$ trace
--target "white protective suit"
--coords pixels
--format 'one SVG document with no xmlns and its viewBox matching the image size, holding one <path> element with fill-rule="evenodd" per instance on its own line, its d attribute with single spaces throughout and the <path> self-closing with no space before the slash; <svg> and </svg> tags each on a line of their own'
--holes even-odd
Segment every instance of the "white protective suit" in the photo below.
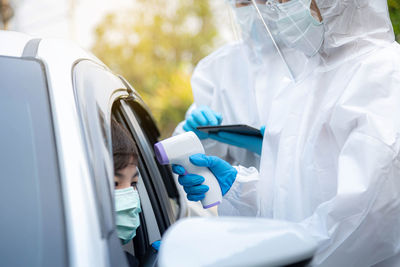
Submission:
<svg viewBox="0 0 400 267">
<path fill-rule="evenodd" d="M 202 62 L 202 82 L 209 85 L 200 90 L 193 87 L 196 102 L 203 103 L 207 100 L 239 117 L 249 116 L 255 122 L 266 125 L 261 161 L 260 174 L 253 168 L 239 167 L 239 175 L 219 207 L 219 215 L 257 216 L 297 222 L 308 230 L 318 240 L 319 248 L 312 264 L 319 266 L 400 266 L 400 68 L 400 46 L 395 42 L 386 0 L 316 0 L 324 21 L 325 40 L 319 54 L 312 58 L 311 62 L 325 62 L 314 67 L 297 83 L 289 83 L 281 77 L 279 67 L 272 55 L 269 62 L 260 67 L 250 63 L 252 59 L 239 44 L 225 47 Z"/>
<path fill-rule="evenodd" d="M 259 216 L 297 222 L 308 230 L 319 242 L 319 249 L 312 264 L 323 266 L 400 266 L 400 163 L 399 159 L 400 139 L 400 46 L 395 42 L 385 0 L 316 0 L 324 21 L 325 40 L 319 55 L 312 58 L 308 74 L 295 85 L 279 75 L 285 71 L 275 54 L 268 54 L 268 63 L 261 63 L 247 46 L 239 43 L 225 46 L 202 61 L 197 68 L 192 80 L 195 103 L 199 105 L 207 105 L 224 115 L 225 123 L 242 122 L 256 126 L 266 125 L 260 175 L 255 168 L 239 167 L 239 175 L 219 208 L 219 215 Z"/>
</svg>

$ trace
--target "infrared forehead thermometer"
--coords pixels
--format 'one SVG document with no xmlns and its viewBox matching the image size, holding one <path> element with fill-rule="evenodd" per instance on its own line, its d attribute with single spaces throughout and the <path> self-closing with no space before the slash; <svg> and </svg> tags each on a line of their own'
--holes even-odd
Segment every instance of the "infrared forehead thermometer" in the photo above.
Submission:
<svg viewBox="0 0 400 267">
<path fill-rule="evenodd" d="M 180 165 L 184 167 L 187 173 L 201 175 L 205 180 L 203 184 L 209 186 L 209 191 L 206 191 L 205 198 L 201 201 L 204 209 L 206 209 L 220 204 L 222 197 L 221 189 L 218 182 L 212 172 L 206 167 L 200 167 L 192 164 L 189 159 L 189 156 L 200 153 L 205 154 L 204 149 L 198 137 L 191 131 L 175 136 L 169 138 L 159 142 L 154 145 L 155 152 L 158 162 L 163 165 L 172 164 Z"/>
</svg>

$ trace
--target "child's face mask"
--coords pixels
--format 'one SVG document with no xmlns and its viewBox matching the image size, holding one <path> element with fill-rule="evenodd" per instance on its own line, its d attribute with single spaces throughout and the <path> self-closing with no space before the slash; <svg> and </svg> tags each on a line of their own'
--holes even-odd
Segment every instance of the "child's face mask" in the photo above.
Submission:
<svg viewBox="0 0 400 267">
<path fill-rule="evenodd" d="M 140 203 L 140 199 L 137 191 L 132 188 L 134 187 L 129 187 L 127 188 L 115 190 L 115 201 L 116 217 L 116 221 L 118 236 L 122 241 L 124 245 L 134 238 L 136 234 L 136 229 L 140 226 L 140 222 L 139 213 L 141 212 Z"/>
</svg>

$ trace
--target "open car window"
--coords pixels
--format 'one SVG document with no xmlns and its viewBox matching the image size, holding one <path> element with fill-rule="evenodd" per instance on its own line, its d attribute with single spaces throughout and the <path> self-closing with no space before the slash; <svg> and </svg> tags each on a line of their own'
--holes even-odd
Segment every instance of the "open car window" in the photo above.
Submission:
<svg viewBox="0 0 400 267">
<path fill-rule="evenodd" d="M 159 141 L 159 133 L 157 129 L 154 124 L 154 121 L 150 113 L 139 99 L 130 99 L 125 102 L 134 115 L 147 140 L 148 145 L 150 146 L 152 151 L 155 143 Z M 175 182 L 169 165 L 161 165 L 155 160 L 156 165 L 158 170 L 160 174 L 165 187 L 172 206 L 175 218 L 176 220 L 179 216 L 179 202 L 178 200 L 179 196 Z"/>
<path fill-rule="evenodd" d="M 150 111 L 140 97 L 133 93 L 129 98 L 125 99 L 124 103 L 126 106 L 127 113 L 132 113 L 132 117 L 136 118 L 137 127 L 142 129 L 145 138 L 147 143 L 150 148 L 153 160 L 158 170 L 157 174 L 159 174 L 162 180 L 164 189 L 166 189 L 171 207 L 172 208 L 173 218 L 171 218 L 170 223 L 174 222 L 177 219 L 185 216 L 185 211 L 183 203 L 187 200 L 181 198 L 178 192 L 176 183 L 170 167 L 169 165 L 163 165 L 159 164 L 155 157 L 153 148 L 155 143 L 159 141 L 160 134 Z M 134 91 L 134 89 L 121 77 L 122 80 L 127 87 Z"/>
<path fill-rule="evenodd" d="M 128 243 L 125 247 L 126 250 L 137 257 L 141 263 L 145 262 L 148 255 L 152 250 L 151 245 L 153 242 L 161 239 L 161 230 L 163 230 L 165 226 L 165 221 L 163 218 L 164 211 L 160 207 L 157 195 L 155 192 L 153 184 L 153 178 L 149 172 L 148 163 L 145 150 L 148 148 L 139 137 L 137 132 L 142 133 L 141 129 L 133 130 L 132 121 L 123 113 L 121 105 L 121 101 L 117 101 L 113 107 L 113 118 L 117 120 L 131 135 L 137 145 L 138 155 L 138 160 L 139 180 L 137 186 L 140 198 L 142 211 L 139 216 L 141 222 L 140 226 L 136 231 L 136 235 L 132 242 Z"/>
</svg>

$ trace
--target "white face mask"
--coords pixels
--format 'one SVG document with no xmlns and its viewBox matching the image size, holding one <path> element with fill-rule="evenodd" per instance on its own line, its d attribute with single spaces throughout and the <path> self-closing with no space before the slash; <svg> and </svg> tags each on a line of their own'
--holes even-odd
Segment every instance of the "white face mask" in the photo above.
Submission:
<svg viewBox="0 0 400 267">
<path fill-rule="evenodd" d="M 116 218 L 116 222 L 118 237 L 122 240 L 123 244 L 125 244 L 132 240 L 136 234 L 136 230 L 140 225 L 140 219 L 139 214 L 141 211 L 140 203 L 140 199 L 137 191 L 132 188 L 134 187 L 127 187 L 129 188 L 115 190 L 115 202 Z"/>
<path fill-rule="evenodd" d="M 323 23 L 318 21 L 311 15 L 310 8 L 310 0 L 293 0 L 288 2 L 276 5 L 278 9 L 281 10 L 281 14 L 285 14 L 276 22 L 279 37 L 287 46 L 301 51 L 308 56 L 313 56 L 318 52 L 322 45 L 324 38 L 324 30 Z"/>
</svg>

